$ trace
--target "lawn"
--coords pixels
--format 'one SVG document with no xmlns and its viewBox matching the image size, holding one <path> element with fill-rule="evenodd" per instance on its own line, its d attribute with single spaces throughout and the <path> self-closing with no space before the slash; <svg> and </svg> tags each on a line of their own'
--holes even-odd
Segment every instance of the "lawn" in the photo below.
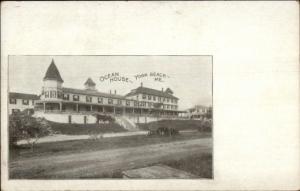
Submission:
<svg viewBox="0 0 300 191">
<path fill-rule="evenodd" d="M 176 136 L 170 137 L 152 136 L 140 135 L 121 137 L 117 137 L 105 138 L 97 140 L 78 140 L 57 142 L 45 143 L 40 143 L 36 145 L 33 153 L 28 146 L 24 145 L 18 147 L 10 150 L 10 161 L 21 160 L 27 158 L 43 156 L 63 155 L 68 154 L 84 152 L 113 149 L 131 147 L 135 147 L 145 145 L 161 143 L 165 143 L 175 141 L 195 139 L 207 137 L 211 137 L 211 133 L 206 133 L 194 132 L 192 133 L 182 133 Z"/>
<path fill-rule="evenodd" d="M 119 132 L 123 132 L 128 131 L 118 124 L 113 122 L 109 123 L 97 124 L 76 124 L 62 123 L 58 123 L 50 121 L 49 122 L 53 131 L 57 132 L 58 134 L 73 135 L 82 135 L 93 134 L 106 133 Z"/>
<path fill-rule="evenodd" d="M 200 120 L 160 120 L 162 121 L 149 122 L 151 123 L 143 124 L 142 123 L 138 124 L 138 126 L 141 130 L 153 130 L 158 128 L 161 127 L 173 128 L 180 131 L 183 130 L 201 130 L 199 129 L 203 128 L 203 122 Z M 211 132 L 211 127 L 209 131 Z"/>
</svg>

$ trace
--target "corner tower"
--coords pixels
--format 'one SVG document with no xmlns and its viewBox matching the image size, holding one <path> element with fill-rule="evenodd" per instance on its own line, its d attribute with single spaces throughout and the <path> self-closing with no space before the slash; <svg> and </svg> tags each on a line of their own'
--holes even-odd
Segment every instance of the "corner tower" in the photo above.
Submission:
<svg viewBox="0 0 300 191">
<path fill-rule="evenodd" d="M 51 63 L 47 70 L 44 79 L 43 77 L 44 84 L 42 90 L 42 95 L 41 99 L 52 100 L 58 99 L 62 99 L 62 87 L 63 79 L 62 79 L 58 70 L 55 64 L 53 58 L 51 62 Z"/>
</svg>

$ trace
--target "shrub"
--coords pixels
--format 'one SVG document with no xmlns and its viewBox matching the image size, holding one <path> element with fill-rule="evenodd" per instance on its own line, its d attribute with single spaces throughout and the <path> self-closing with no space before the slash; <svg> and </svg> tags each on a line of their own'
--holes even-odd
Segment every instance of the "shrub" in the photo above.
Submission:
<svg viewBox="0 0 300 191">
<path fill-rule="evenodd" d="M 212 121 L 210 120 L 205 120 L 201 121 L 201 122 L 199 126 L 198 131 L 203 132 L 211 132 L 212 130 Z"/>
<path fill-rule="evenodd" d="M 148 135 L 152 135 L 167 136 L 171 136 L 178 135 L 179 133 L 179 131 L 177 129 L 164 127 L 160 127 L 154 130 L 150 130 L 148 133 Z"/>
<path fill-rule="evenodd" d="M 42 118 L 35 118 L 26 112 L 19 112 L 17 113 L 13 113 L 13 114 L 9 116 L 9 140 L 10 146 L 16 146 L 18 140 L 20 140 L 24 139 L 27 141 L 28 145 L 30 145 L 33 152 L 34 146 L 40 138 L 48 135 L 52 134 L 52 130 L 50 125 L 46 119 Z"/>
</svg>

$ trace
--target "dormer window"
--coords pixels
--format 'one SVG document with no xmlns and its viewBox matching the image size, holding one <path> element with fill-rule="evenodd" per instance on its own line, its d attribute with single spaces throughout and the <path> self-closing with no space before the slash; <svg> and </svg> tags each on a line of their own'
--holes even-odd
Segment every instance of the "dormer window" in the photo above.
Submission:
<svg viewBox="0 0 300 191">
<path fill-rule="evenodd" d="M 144 99 L 146 99 L 146 95 L 144 93 L 142 97 Z"/>
<path fill-rule="evenodd" d="M 60 98 L 58 99 L 62 98 L 62 94 L 63 95 L 61 92 L 57 92 L 57 98 Z"/>
<path fill-rule="evenodd" d="M 130 106 L 130 101 L 128 100 L 126 100 L 126 106 Z"/>
<path fill-rule="evenodd" d="M 108 104 L 113 104 L 113 99 L 108 99 Z"/>
<path fill-rule="evenodd" d="M 152 96 L 150 95 L 148 95 L 148 100 L 151 100 Z"/>
<path fill-rule="evenodd" d="M 99 97 L 98 98 L 98 103 L 103 103 L 103 98 Z"/>
</svg>

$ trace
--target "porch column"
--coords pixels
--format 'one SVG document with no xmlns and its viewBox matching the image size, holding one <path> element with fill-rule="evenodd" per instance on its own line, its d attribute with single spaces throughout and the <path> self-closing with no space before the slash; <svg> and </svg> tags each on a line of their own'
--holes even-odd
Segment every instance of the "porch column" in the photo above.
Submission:
<svg viewBox="0 0 300 191">
<path fill-rule="evenodd" d="M 76 106 L 76 112 L 79 112 L 79 108 L 77 103 Z"/>
<path fill-rule="evenodd" d="M 93 108 L 91 104 L 90 106 L 90 110 L 91 112 Z"/>
<path fill-rule="evenodd" d="M 124 106 L 123 108 L 123 115 L 124 115 L 126 111 Z"/>
<path fill-rule="evenodd" d="M 116 112 L 116 110 L 114 106 L 113 109 L 114 115 Z"/>
<path fill-rule="evenodd" d="M 62 110 L 62 103 L 61 102 L 59 103 L 60 113 Z"/>
<path fill-rule="evenodd" d="M 102 108 L 102 112 L 105 113 L 105 109 L 103 105 Z"/>
<path fill-rule="evenodd" d="M 45 113 L 46 108 L 46 104 L 47 103 L 43 102 L 43 109 Z"/>
</svg>

